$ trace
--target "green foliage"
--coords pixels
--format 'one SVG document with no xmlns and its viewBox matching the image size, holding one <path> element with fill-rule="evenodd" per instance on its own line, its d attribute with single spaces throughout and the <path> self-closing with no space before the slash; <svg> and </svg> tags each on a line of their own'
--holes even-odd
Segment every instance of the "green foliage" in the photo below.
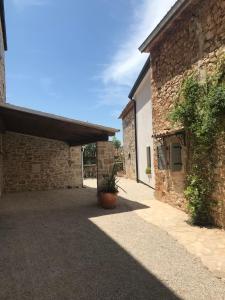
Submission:
<svg viewBox="0 0 225 300">
<path fill-rule="evenodd" d="M 224 132 L 225 126 L 224 120 L 225 110 L 225 57 L 220 63 L 217 71 L 215 75 L 208 77 L 204 83 L 200 82 L 196 74 L 193 74 L 184 80 L 177 102 L 170 116 L 171 120 L 176 124 L 182 125 L 185 129 L 187 133 L 189 142 L 189 167 L 185 195 L 188 200 L 188 207 L 190 214 L 192 223 L 199 225 L 207 225 L 212 222 L 211 215 L 211 208 L 215 203 L 212 198 L 213 186 L 213 175 L 214 163 L 213 147 L 220 133 Z"/>
<path fill-rule="evenodd" d="M 151 167 L 147 167 L 145 172 L 146 172 L 147 175 L 150 175 L 151 173 Z"/>
<path fill-rule="evenodd" d="M 99 192 L 108 193 L 117 193 L 119 188 L 118 183 L 118 179 L 116 177 L 116 165 L 114 164 L 112 171 L 110 174 L 105 175 L 101 185 L 99 189 Z"/>
<path fill-rule="evenodd" d="M 121 145 L 121 141 L 114 136 L 112 139 L 112 142 L 116 150 L 117 148 L 117 150 L 120 149 Z"/>
<path fill-rule="evenodd" d="M 97 163 L 96 162 L 96 144 L 94 143 L 90 143 L 92 144 L 88 144 L 84 146 L 84 150 L 83 154 L 84 165 L 93 164 Z"/>
</svg>

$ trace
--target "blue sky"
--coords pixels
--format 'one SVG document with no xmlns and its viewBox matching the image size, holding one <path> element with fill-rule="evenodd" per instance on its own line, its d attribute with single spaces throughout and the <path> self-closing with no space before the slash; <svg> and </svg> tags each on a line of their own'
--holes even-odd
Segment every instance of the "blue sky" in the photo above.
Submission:
<svg viewBox="0 0 225 300">
<path fill-rule="evenodd" d="M 127 96 L 147 57 L 145 54 L 140 54 L 137 48 L 143 41 L 163 16 L 175 2 L 175 0 L 67 0 L 7 0 L 5 2 L 8 48 L 6 55 L 7 102 L 17 105 L 27 107 L 76 119 L 113 127 L 121 129 L 121 122 L 117 117 L 128 100 Z"/>
</svg>

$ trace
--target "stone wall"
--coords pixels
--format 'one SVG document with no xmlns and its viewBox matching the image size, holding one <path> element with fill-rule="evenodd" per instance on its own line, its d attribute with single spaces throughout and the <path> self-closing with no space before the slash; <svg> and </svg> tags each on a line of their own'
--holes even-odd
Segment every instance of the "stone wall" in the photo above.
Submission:
<svg viewBox="0 0 225 300">
<path fill-rule="evenodd" d="M 104 141 L 106 142 L 97 142 L 97 184 L 98 188 L 100 187 L 104 176 L 110 174 L 112 170 L 114 162 L 114 147 L 112 143 L 113 142 Z"/>
<path fill-rule="evenodd" d="M 179 18 L 173 26 L 151 50 L 152 71 L 151 78 L 153 97 L 152 95 L 153 105 L 153 127 L 154 133 L 158 133 L 167 129 L 171 129 L 172 126 L 168 118 L 168 112 L 171 111 L 183 80 L 193 70 L 198 71 L 200 80 L 206 79 L 206 73 L 215 71 L 217 61 L 225 52 L 225 0 L 206 0 L 204 1 L 195 1 L 195 4 Z M 160 171 L 157 167 L 157 158 L 155 155 L 156 179 L 156 194 L 161 199 L 165 199 L 173 205 L 177 205 L 183 208 L 185 207 L 185 200 L 182 191 L 184 183 L 185 174 L 181 175 L 182 180 L 175 185 L 173 184 L 174 178 L 173 174 L 167 175 L 168 171 Z M 217 171 L 221 175 L 218 177 L 219 183 L 223 185 L 225 171 L 220 162 Z M 215 197 L 219 200 L 224 199 L 224 190 L 222 195 L 217 188 L 215 192 Z M 175 191 L 178 187 L 179 192 Z"/>
<path fill-rule="evenodd" d="M 4 193 L 25 191 L 44 190 L 74 187 L 82 187 L 82 182 L 81 147 L 70 147 L 63 142 L 42 138 L 9 132 L 3 135 L 3 151 Z"/>
<path fill-rule="evenodd" d="M 136 179 L 136 158 L 135 137 L 135 117 L 134 108 L 132 108 L 123 118 L 122 122 L 123 124 L 123 147 L 124 153 L 125 169 L 126 177 L 132 179 Z"/>
</svg>

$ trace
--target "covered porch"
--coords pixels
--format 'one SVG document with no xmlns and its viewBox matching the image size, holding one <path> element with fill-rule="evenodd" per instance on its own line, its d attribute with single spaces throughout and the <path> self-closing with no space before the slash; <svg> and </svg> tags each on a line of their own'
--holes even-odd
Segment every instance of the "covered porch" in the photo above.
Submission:
<svg viewBox="0 0 225 300">
<path fill-rule="evenodd" d="M 0 104 L 0 111 L 0 189 L 1 193 L 58 189 L 73 188 L 82 187 L 83 183 L 82 160 L 82 145 L 95 142 L 97 146 L 98 178 L 100 183 L 102 175 L 108 172 L 113 163 L 113 150 L 111 142 L 108 141 L 110 136 L 114 136 L 117 131 L 116 129 L 75 120 L 33 110 L 8 104 Z"/>
</svg>

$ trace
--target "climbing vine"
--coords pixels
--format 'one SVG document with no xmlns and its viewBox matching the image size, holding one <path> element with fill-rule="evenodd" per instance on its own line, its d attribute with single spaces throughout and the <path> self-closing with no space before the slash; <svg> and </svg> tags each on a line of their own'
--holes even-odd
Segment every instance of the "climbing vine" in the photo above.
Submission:
<svg viewBox="0 0 225 300">
<path fill-rule="evenodd" d="M 212 206 L 216 204 L 212 197 L 214 185 L 214 175 L 215 157 L 213 149 L 219 136 L 224 132 L 225 128 L 225 56 L 218 64 L 218 68 L 214 75 L 208 76 L 204 82 L 200 81 L 196 73 L 194 73 L 185 79 L 183 83 L 177 100 L 174 108 L 170 116 L 171 120 L 176 124 L 181 124 L 186 129 L 188 144 L 188 171 L 186 183 L 185 195 L 188 201 L 188 209 L 190 214 L 191 222 L 197 225 L 208 225 L 212 223 L 211 212 Z"/>
</svg>

